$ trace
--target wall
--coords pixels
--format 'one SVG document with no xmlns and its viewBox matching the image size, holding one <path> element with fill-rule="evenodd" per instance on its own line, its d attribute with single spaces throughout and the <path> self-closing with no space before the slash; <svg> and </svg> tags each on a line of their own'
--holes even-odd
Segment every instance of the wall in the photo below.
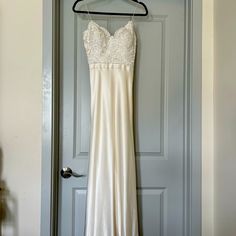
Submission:
<svg viewBox="0 0 236 236">
<path fill-rule="evenodd" d="M 214 177 L 214 158 L 214 135 L 213 118 L 214 114 L 213 105 L 213 94 L 214 50 L 214 0 L 203 0 L 203 25 L 202 23 L 203 30 L 202 34 L 203 39 L 202 50 L 202 236 L 214 236 Z"/>
<path fill-rule="evenodd" d="M 215 133 L 215 236 L 236 236 L 236 190 L 235 186 L 236 172 L 236 157 L 235 153 L 236 143 L 236 22 L 236 0 L 215 0 L 215 66 L 214 87 Z"/>
<path fill-rule="evenodd" d="M 8 205 L 7 214 L 3 223 L 3 236 L 35 236 L 39 235 L 40 223 L 40 201 L 41 169 L 41 96 L 41 72 L 42 64 L 41 60 L 42 40 L 42 0 L 31 0 L 17 1 L 1 0 L 0 3 L 0 145 L 1 185 L 5 184 L 9 192 L 1 195 L 2 199 L 6 195 L 6 200 L 3 205 Z M 2 210 L 0 219 L 4 216 Z"/>
</svg>

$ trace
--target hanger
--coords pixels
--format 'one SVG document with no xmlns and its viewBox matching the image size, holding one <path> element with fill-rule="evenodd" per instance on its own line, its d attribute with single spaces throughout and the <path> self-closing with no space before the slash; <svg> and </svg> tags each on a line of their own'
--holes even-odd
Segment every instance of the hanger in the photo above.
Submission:
<svg viewBox="0 0 236 236">
<path fill-rule="evenodd" d="M 143 2 L 139 2 L 138 0 L 130 0 L 137 3 L 143 6 L 143 7 L 145 11 L 145 13 L 134 13 L 136 14 L 131 13 L 109 12 L 103 12 L 91 11 L 87 12 L 89 11 L 76 10 L 76 7 L 77 3 L 82 1 L 84 0 L 76 0 L 76 2 L 74 3 L 72 8 L 73 12 L 78 13 L 90 14 L 103 15 L 113 15 L 130 16 L 147 16 L 148 14 L 148 10 L 146 6 Z"/>
</svg>

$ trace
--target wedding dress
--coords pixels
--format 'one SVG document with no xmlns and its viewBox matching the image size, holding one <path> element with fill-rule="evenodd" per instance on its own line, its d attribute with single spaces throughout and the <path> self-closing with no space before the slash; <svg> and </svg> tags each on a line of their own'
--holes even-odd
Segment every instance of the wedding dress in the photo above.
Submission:
<svg viewBox="0 0 236 236">
<path fill-rule="evenodd" d="M 127 24 L 120 28 L 112 35 L 109 31 L 92 20 L 90 20 L 86 29 L 83 33 L 84 46 L 86 50 L 89 65 L 91 97 L 91 123 L 90 154 L 88 180 L 85 236 L 138 236 L 138 221 L 135 159 L 133 129 L 133 106 L 132 101 L 134 65 L 136 50 L 136 36 L 134 30 L 134 24 L 131 19 Z"/>
</svg>

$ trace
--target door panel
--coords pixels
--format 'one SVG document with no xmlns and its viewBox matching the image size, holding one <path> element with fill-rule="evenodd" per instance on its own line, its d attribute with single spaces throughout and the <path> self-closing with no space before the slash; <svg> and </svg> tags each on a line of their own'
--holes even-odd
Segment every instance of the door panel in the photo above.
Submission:
<svg viewBox="0 0 236 236">
<path fill-rule="evenodd" d="M 184 116 L 185 44 L 185 0 L 145 0 L 151 15 L 147 18 L 135 18 L 135 28 L 137 36 L 137 50 L 135 66 L 134 91 L 134 106 L 135 140 L 137 179 L 137 192 L 139 208 L 139 215 L 140 235 L 149 236 L 184 236 L 184 230 Z M 60 168 L 68 166 L 79 174 L 85 174 L 87 177 L 60 179 L 59 236 L 83 236 L 85 224 L 86 194 L 89 157 L 90 123 L 90 96 L 89 69 L 86 55 L 82 39 L 82 32 L 87 28 L 88 20 L 81 15 L 76 15 L 70 10 L 75 0 L 61 0 L 61 51 L 60 55 L 61 69 L 61 99 Z M 117 29 L 127 23 L 127 18 L 113 18 L 109 20 L 92 15 L 93 19 L 113 33 Z M 115 0 L 116 9 L 124 10 L 128 5 L 131 13 L 134 9 L 132 5 Z M 97 3 L 96 10 L 105 11 L 115 9 L 102 3 Z"/>
</svg>

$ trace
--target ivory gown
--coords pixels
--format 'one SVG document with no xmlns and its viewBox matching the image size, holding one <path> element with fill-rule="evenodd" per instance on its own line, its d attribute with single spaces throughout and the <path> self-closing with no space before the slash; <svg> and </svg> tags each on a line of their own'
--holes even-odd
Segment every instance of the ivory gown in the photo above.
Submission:
<svg viewBox="0 0 236 236">
<path fill-rule="evenodd" d="M 138 221 L 136 191 L 136 178 L 133 127 L 133 109 L 132 98 L 134 65 L 136 49 L 136 36 L 134 30 L 134 24 L 131 20 L 125 25 L 117 30 L 113 36 L 107 30 L 94 21 L 90 20 L 87 28 L 83 33 L 84 44 L 88 59 L 90 74 L 91 104 L 91 127 L 90 154 L 87 197 L 85 236 L 138 236 Z"/>
</svg>

